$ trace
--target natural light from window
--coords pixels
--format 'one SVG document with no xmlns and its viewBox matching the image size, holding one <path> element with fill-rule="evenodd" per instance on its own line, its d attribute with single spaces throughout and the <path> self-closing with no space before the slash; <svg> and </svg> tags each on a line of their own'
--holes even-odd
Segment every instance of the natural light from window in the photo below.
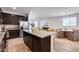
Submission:
<svg viewBox="0 0 79 59">
<path fill-rule="evenodd" d="M 67 18 L 63 18 L 63 26 L 76 26 L 77 24 L 77 17 L 65 17 Z"/>
</svg>

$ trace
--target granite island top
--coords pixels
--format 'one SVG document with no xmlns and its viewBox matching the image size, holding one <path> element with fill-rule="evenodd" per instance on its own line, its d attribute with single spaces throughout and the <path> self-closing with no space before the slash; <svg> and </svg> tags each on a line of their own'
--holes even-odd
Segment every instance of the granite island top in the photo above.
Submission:
<svg viewBox="0 0 79 59">
<path fill-rule="evenodd" d="M 3 40 L 6 33 L 7 32 L 0 32 L 0 45 L 2 41 Z"/>
<path fill-rule="evenodd" d="M 23 30 L 23 31 L 33 35 L 41 38 L 46 38 L 44 37 L 50 36 L 54 33 L 53 32 L 49 32 L 44 30 L 38 30 L 34 32 L 32 32 L 34 31 L 30 32 L 27 30 Z"/>
</svg>

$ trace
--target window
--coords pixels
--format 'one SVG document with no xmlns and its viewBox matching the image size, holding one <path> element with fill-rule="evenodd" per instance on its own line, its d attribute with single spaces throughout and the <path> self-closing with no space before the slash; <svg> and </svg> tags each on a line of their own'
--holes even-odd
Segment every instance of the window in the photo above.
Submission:
<svg viewBox="0 0 79 59">
<path fill-rule="evenodd" d="M 75 17 L 66 17 L 68 18 L 63 18 L 63 26 L 76 26 L 77 24 L 77 18 Z"/>
</svg>

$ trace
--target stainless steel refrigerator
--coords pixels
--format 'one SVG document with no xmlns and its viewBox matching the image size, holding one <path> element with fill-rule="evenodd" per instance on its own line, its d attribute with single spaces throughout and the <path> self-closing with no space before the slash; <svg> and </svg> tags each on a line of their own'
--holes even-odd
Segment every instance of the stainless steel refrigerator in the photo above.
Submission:
<svg viewBox="0 0 79 59">
<path fill-rule="evenodd" d="M 29 29 L 28 25 L 28 21 L 20 21 L 20 37 L 23 37 L 23 30 L 28 30 Z"/>
</svg>

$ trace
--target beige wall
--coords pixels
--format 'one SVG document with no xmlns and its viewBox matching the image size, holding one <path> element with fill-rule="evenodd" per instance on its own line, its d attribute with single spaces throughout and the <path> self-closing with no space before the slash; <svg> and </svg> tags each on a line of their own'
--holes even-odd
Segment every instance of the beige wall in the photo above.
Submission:
<svg viewBox="0 0 79 59">
<path fill-rule="evenodd" d="M 76 14 L 72 14 L 73 15 L 59 16 L 59 17 L 51 17 L 51 18 L 41 18 L 39 19 L 39 16 L 38 16 L 34 13 L 32 12 L 29 14 L 29 20 L 38 20 L 38 21 L 40 24 L 39 25 L 41 28 L 44 24 L 45 22 L 45 20 L 48 21 L 48 24 L 50 28 L 56 28 L 57 30 L 58 28 L 63 28 L 63 23 L 62 20 L 64 17 L 71 17 L 71 16 L 76 16 L 77 17 L 77 26 L 76 27 L 79 27 L 79 13 Z M 40 22 L 39 20 L 44 20 Z M 71 27 L 72 29 L 73 27 Z M 39 19 L 39 20 L 38 20 Z M 70 28 L 70 27 L 69 28 Z"/>
<path fill-rule="evenodd" d="M 61 28 L 62 26 L 62 22 L 61 18 L 53 18 L 51 19 L 47 19 L 48 21 L 49 27 L 52 28 Z"/>
<path fill-rule="evenodd" d="M 47 18 L 43 18 L 48 21 L 49 27 L 54 28 L 62 28 L 63 27 L 62 18 L 66 17 L 75 16 L 77 17 L 77 26 L 75 27 L 79 27 L 79 14 L 78 13 L 76 14 L 70 15 L 58 17 Z M 72 26 L 71 28 L 73 28 Z"/>
</svg>

